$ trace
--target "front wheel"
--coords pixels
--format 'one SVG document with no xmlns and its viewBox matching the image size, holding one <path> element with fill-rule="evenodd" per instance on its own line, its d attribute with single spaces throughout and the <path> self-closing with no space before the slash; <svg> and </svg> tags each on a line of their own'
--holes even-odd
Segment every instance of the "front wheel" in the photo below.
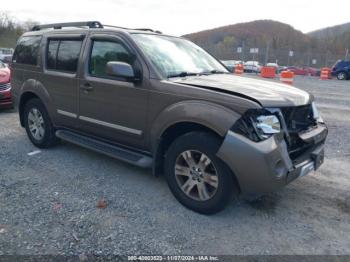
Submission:
<svg viewBox="0 0 350 262">
<path fill-rule="evenodd" d="M 188 208 L 197 212 L 205 214 L 211 214 L 216 213 L 223 209 L 232 197 L 232 195 L 238 195 L 238 188 L 234 181 L 232 174 L 228 167 L 215 155 L 220 146 L 220 139 L 211 134 L 203 132 L 191 132 L 176 139 L 170 147 L 166 154 L 165 163 L 165 172 L 168 185 L 170 189 L 179 202 Z"/>
</svg>

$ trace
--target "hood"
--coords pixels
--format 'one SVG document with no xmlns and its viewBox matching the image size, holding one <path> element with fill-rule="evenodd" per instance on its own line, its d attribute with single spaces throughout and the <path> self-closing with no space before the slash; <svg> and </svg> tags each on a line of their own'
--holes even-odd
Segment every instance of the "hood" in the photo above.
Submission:
<svg viewBox="0 0 350 262">
<path fill-rule="evenodd" d="M 313 97 L 308 93 L 292 86 L 271 81 L 261 80 L 243 77 L 230 74 L 214 74 L 210 75 L 192 76 L 184 78 L 177 78 L 173 80 L 174 82 L 187 85 L 208 89 L 243 97 L 254 101 L 265 107 L 275 107 L 298 106 L 304 105 L 310 103 Z"/>
</svg>

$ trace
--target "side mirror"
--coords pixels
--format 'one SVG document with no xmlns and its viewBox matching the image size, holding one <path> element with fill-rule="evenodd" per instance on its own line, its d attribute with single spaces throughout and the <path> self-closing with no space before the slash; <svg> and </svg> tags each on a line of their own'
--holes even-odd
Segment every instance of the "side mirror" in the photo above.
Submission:
<svg viewBox="0 0 350 262">
<path fill-rule="evenodd" d="M 131 65 L 127 63 L 123 62 L 116 62 L 112 61 L 107 63 L 106 71 L 107 75 L 118 77 L 126 78 L 128 80 L 135 80 L 135 73 Z"/>
</svg>

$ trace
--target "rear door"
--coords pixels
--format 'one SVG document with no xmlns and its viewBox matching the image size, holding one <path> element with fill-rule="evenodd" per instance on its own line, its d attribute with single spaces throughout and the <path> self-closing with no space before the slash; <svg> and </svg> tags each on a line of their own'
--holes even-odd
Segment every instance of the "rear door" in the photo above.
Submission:
<svg viewBox="0 0 350 262">
<path fill-rule="evenodd" d="M 78 70 L 79 58 L 82 52 L 85 36 L 84 34 L 57 34 L 55 35 L 47 36 L 44 42 L 45 44 L 44 53 L 44 74 L 40 77 L 40 81 L 50 95 L 51 101 L 50 101 L 53 105 L 56 125 L 71 128 L 78 128 L 78 123 L 77 119 L 78 113 L 78 97 L 79 83 L 77 74 Z"/>
<path fill-rule="evenodd" d="M 141 148 L 145 147 L 145 132 L 147 120 L 148 104 L 149 91 L 146 84 L 147 79 L 143 76 L 145 72 L 146 68 L 142 67 L 142 63 L 131 45 L 117 35 L 112 36 L 99 33 L 92 33 L 87 43 L 84 54 L 85 65 L 79 83 L 79 119 L 81 131 L 114 142 L 130 146 Z M 135 72 L 140 72 L 141 81 L 134 82 L 119 78 L 108 76 L 106 73 L 106 64 L 111 61 L 129 63 L 133 67 Z"/>
</svg>

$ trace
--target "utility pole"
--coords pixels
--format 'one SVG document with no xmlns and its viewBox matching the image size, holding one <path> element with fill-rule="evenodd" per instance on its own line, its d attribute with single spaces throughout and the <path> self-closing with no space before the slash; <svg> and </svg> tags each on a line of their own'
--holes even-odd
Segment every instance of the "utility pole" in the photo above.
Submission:
<svg viewBox="0 0 350 262">
<path fill-rule="evenodd" d="M 267 42 L 267 43 L 265 55 L 265 66 L 267 64 L 269 59 L 269 55 L 270 41 Z"/>
<path fill-rule="evenodd" d="M 311 54 L 312 53 L 308 52 L 307 61 L 307 66 L 310 67 L 310 64 L 311 60 L 310 62 L 311 58 Z"/>
<path fill-rule="evenodd" d="M 346 49 L 345 60 L 346 62 L 348 59 L 349 49 Z"/>
<path fill-rule="evenodd" d="M 242 54 L 241 59 L 243 63 L 245 60 L 245 40 L 243 40 L 242 43 Z"/>
</svg>

